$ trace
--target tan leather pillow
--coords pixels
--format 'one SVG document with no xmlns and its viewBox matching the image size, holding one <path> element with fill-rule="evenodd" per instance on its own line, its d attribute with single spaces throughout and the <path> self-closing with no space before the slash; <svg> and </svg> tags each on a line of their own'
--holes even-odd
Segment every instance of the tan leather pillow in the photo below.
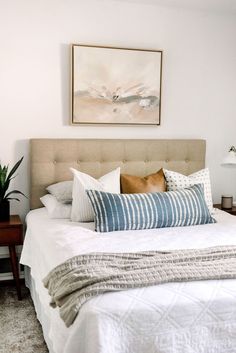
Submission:
<svg viewBox="0 0 236 353">
<path fill-rule="evenodd" d="M 121 174 L 121 192 L 124 193 L 140 193 L 157 192 L 161 192 L 166 191 L 166 184 L 164 174 L 162 169 L 159 170 L 159 171 L 153 174 L 151 174 L 142 178 L 142 177 L 135 176 L 126 174 Z"/>
</svg>

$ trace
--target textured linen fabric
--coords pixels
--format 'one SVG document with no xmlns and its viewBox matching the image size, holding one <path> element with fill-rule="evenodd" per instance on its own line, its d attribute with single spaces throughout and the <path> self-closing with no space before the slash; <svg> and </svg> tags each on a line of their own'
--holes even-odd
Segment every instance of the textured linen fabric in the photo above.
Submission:
<svg viewBox="0 0 236 353">
<path fill-rule="evenodd" d="M 71 204 L 63 203 L 59 202 L 55 196 L 48 194 L 44 196 L 40 198 L 40 199 L 42 203 L 45 207 L 47 211 L 50 218 L 63 219 L 69 219 L 71 215 L 72 206 Z"/>
<path fill-rule="evenodd" d="M 30 155 L 31 159 L 30 164 L 31 181 L 30 186 L 30 205 L 31 209 L 42 207 L 39 198 L 45 194 L 45 188 L 49 185 L 60 181 L 71 180 L 71 174 L 69 167 L 81 170 L 81 172 L 86 173 L 97 179 L 103 175 L 120 166 L 122 173 L 143 176 L 153 173 L 162 168 L 173 169 L 186 175 L 190 174 L 204 168 L 205 164 L 205 159 L 206 141 L 197 139 L 134 139 L 83 139 L 79 138 L 71 139 L 44 139 L 32 139 L 30 142 Z"/>
<path fill-rule="evenodd" d="M 64 182 L 59 182 L 48 186 L 46 189 L 49 193 L 56 197 L 59 202 L 67 203 L 71 203 L 72 201 L 72 193 L 73 181 L 62 181 Z"/>
<path fill-rule="evenodd" d="M 125 194 L 128 193 L 137 193 L 158 192 L 162 192 L 166 191 L 166 184 L 164 174 L 162 169 L 161 168 L 158 172 L 148 175 L 144 177 L 135 176 L 127 174 L 121 174 L 121 192 Z"/>
<path fill-rule="evenodd" d="M 90 202 L 86 193 L 86 189 L 100 190 L 109 192 L 114 193 L 120 193 L 120 167 L 114 170 L 98 179 L 98 180 L 87 174 L 72 168 L 70 168 L 73 173 L 74 177 L 72 196 L 73 199 L 72 204 L 71 220 L 75 222 L 90 222 L 94 220 L 94 213 Z"/>
<path fill-rule="evenodd" d="M 137 194 L 122 194 L 118 195 L 94 190 L 86 190 L 93 207 L 95 215 L 95 230 L 99 232 L 108 232 L 122 230 L 130 230 L 145 229 L 169 227 L 186 226 L 201 224 L 214 223 L 215 221 L 211 216 L 205 201 L 202 183 L 192 186 L 192 187 L 175 191 L 155 193 Z"/>
<path fill-rule="evenodd" d="M 213 211 L 213 206 L 211 188 L 210 175 L 209 170 L 210 169 L 206 168 L 187 176 L 184 175 L 176 172 L 165 169 L 163 169 L 167 184 L 167 190 L 170 191 L 174 191 L 179 189 L 188 187 L 201 183 L 204 185 L 204 194 L 207 205 L 210 212 L 211 214 Z"/>
<path fill-rule="evenodd" d="M 229 279 L 236 278 L 236 246 L 224 246 L 201 249 L 193 249 L 169 251 L 158 251 L 135 253 L 93 253 L 86 255 L 79 255 L 70 259 L 58 266 L 47 275 L 43 282 L 52 298 L 51 305 L 60 307 L 60 315 L 67 327 L 73 323 L 82 305 L 91 298 L 100 294 L 112 291 L 120 291 L 132 288 L 145 287 L 170 282 L 192 281 L 212 279 Z"/>
</svg>

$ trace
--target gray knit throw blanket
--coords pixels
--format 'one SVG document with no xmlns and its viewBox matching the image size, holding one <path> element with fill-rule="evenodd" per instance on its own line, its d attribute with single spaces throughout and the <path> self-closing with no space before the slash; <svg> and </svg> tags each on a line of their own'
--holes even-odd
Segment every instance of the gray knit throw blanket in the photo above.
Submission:
<svg viewBox="0 0 236 353">
<path fill-rule="evenodd" d="M 236 246 L 218 246 L 209 248 L 166 251 L 149 251 L 133 253 L 93 253 L 75 256 L 58 266 L 49 273 L 43 281 L 51 297 L 51 305 L 60 307 L 60 315 L 68 328 L 75 319 L 82 305 L 91 298 L 106 292 L 110 292 L 126 290 L 132 288 L 151 286 L 168 282 L 193 281 L 199 280 L 228 279 L 236 278 Z"/>
</svg>

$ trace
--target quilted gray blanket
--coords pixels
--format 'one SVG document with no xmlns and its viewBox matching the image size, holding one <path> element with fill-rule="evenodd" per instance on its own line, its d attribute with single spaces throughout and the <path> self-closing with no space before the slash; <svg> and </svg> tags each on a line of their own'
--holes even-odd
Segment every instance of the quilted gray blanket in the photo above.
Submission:
<svg viewBox="0 0 236 353">
<path fill-rule="evenodd" d="M 84 255 L 78 255 L 68 260 L 51 271 L 43 281 L 52 299 L 50 304 L 54 307 L 60 307 L 60 315 L 67 327 L 71 325 L 75 319 L 82 305 L 91 298 L 106 292 L 126 290 L 132 288 L 151 286 L 163 283 L 170 282 L 236 278 L 236 246 L 219 246 L 215 247 L 200 249 L 165 251 L 152 251 L 132 253 L 92 253 Z"/>
</svg>

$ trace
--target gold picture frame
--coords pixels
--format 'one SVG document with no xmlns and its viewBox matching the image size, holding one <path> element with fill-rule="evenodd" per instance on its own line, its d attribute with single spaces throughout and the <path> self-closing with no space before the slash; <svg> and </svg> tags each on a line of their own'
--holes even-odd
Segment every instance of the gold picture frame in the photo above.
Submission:
<svg viewBox="0 0 236 353">
<path fill-rule="evenodd" d="M 160 125 L 161 117 L 161 94 L 162 66 L 163 54 L 162 50 L 158 50 L 126 48 L 72 44 L 71 87 L 71 125 L 95 125 L 99 124 L 106 125 Z"/>
</svg>

